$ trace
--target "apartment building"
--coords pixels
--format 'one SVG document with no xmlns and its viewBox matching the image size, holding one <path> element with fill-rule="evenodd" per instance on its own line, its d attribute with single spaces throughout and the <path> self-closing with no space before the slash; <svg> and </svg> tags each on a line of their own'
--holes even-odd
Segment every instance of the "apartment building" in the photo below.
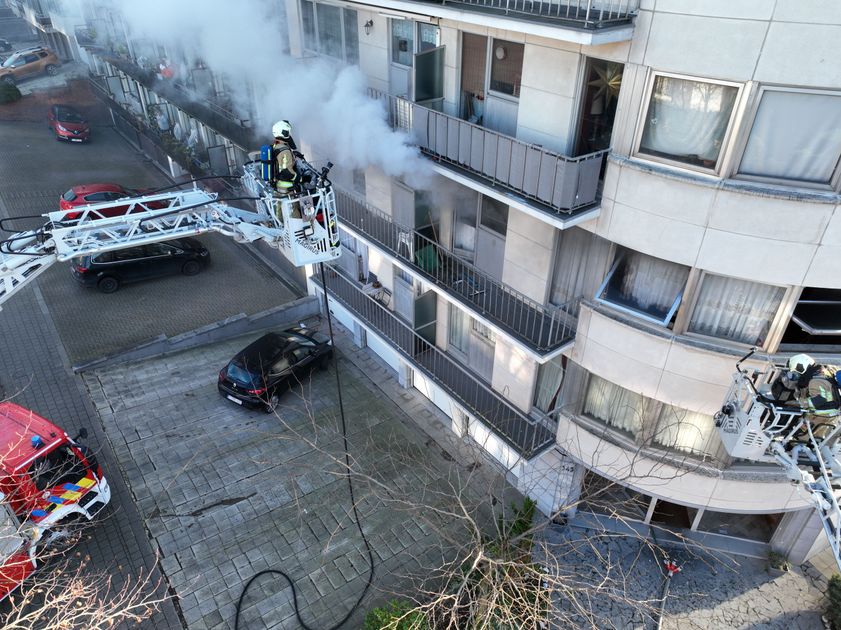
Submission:
<svg viewBox="0 0 841 630">
<path fill-rule="evenodd" d="M 723 449 L 711 416 L 720 408 L 736 360 L 752 347 L 774 359 L 804 351 L 827 363 L 841 356 L 841 277 L 833 264 L 841 255 L 839 193 L 841 137 L 841 71 L 831 61 L 841 54 L 841 8 L 829 3 L 759 0 L 748 3 L 672 0 L 548 0 L 350 1 L 284 0 L 290 55 L 359 65 L 393 128 L 411 134 L 431 173 L 420 188 L 375 168 L 335 168 L 344 251 L 325 284 L 308 269 L 307 288 L 318 295 L 326 289 L 334 315 L 392 368 L 400 383 L 423 393 L 451 418 L 453 432 L 477 443 L 544 512 L 568 511 L 581 498 L 580 519 L 588 515 L 587 491 L 613 481 L 625 519 L 679 529 L 710 544 L 761 555 L 769 546 L 799 562 L 823 547 L 821 526 L 804 496 L 774 466 L 732 460 Z M 230 117 L 231 129 L 208 123 L 203 111 L 181 109 L 160 87 L 131 78 L 142 52 L 119 55 L 89 47 L 88 58 L 114 104 L 128 110 L 163 103 L 169 120 L 198 131 L 205 153 L 217 146 L 214 170 L 236 169 L 250 131 L 241 113 Z M 198 69 L 220 97 L 224 79 Z M 329 147 L 307 146 L 308 154 L 329 158 Z"/>
</svg>

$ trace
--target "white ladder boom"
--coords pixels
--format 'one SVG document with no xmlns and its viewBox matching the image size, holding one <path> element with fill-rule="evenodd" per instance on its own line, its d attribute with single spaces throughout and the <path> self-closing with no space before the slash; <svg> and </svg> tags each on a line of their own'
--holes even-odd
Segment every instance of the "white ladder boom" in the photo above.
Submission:
<svg viewBox="0 0 841 630">
<path fill-rule="evenodd" d="M 756 461 L 775 462 L 782 466 L 788 478 L 807 492 L 808 499 L 818 513 L 837 564 L 841 571 L 841 508 L 838 503 L 841 492 L 841 457 L 839 441 L 841 434 L 840 417 L 812 417 L 801 409 L 795 400 L 785 401 L 774 400 L 774 385 L 787 372 L 785 367 L 768 364 L 762 369 L 757 369 L 749 372 L 741 368 L 741 364 L 752 352 L 738 362 L 723 408 L 715 416 L 719 434 L 726 449 L 731 456 Z"/>
<path fill-rule="evenodd" d="M 304 193 L 279 197 L 250 171 L 243 178 L 246 188 L 256 199 L 256 212 L 230 206 L 216 195 L 196 187 L 89 205 L 72 211 L 55 211 L 47 214 L 44 226 L 34 230 L 15 233 L 0 242 L 0 305 L 57 261 L 210 232 L 217 232 L 241 242 L 263 241 L 280 251 L 297 266 L 333 260 L 341 255 L 334 193 L 329 183 L 325 181 Z"/>
</svg>

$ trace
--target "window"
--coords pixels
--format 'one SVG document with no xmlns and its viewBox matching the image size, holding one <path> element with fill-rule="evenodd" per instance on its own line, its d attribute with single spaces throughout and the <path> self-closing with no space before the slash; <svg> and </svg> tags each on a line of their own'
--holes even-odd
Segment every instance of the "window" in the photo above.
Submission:
<svg viewBox="0 0 841 630">
<path fill-rule="evenodd" d="M 394 277 L 399 279 L 409 285 L 413 285 L 413 276 L 402 268 L 396 265 L 394 267 Z"/>
<path fill-rule="evenodd" d="M 494 331 L 486 326 L 476 319 L 472 319 L 472 328 L 474 332 L 482 338 L 486 340 L 491 343 L 495 343 L 496 337 Z"/>
<path fill-rule="evenodd" d="M 503 235 L 506 235 L 509 209 L 507 205 L 492 198 L 483 196 L 480 221 L 481 225 L 493 231 Z"/>
<path fill-rule="evenodd" d="M 468 316 L 460 309 L 454 305 L 449 304 L 448 331 L 448 344 L 466 354 L 468 350 Z"/>
<path fill-rule="evenodd" d="M 301 6 L 303 33 L 304 37 L 303 48 L 316 49 L 317 45 L 315 26 L 315 10 L 313 2 L 309 0 L 301 0 Z"/>
<path fill-rule="evenodd" d="M 668 325 L 672 320 L 680 303 L 689 273 L 688 267 L 656 258 L 620 247 L 612 266 L 595 297 L 600 301 L 629 310 L 638 315 L 662 325 Z"/>
<path fill-rule="evenodd" d="M 357 64 L 359 60 L 358 27 L 357 26 L 357 13 L 355 10 L 343 8 L 344 28 L 344 34 L 345 38 L 344 42 L 345 60 L 348 64 Z"/>
<path fill-rule="evenodd" d="M 464 198 L 459 198 L 456 202 L 454 223 L 453 244 L 456 254 L 463 257 L 467 257 L 472 260 L 472 255 L 475 251 L 477 215 L 477 195 L 471 191 L 467 191 Z"/>
<path fill-rule="evenodd" d="M 414 24 L 411 20 L 395 19 L 390 19 L 391 29 L 392 62 L 397 64 L 412 67 L 414 48 L 413 30 Z"/>
<path fill-rule="evenodd" d="M 555 305 L 562 306 L 582 295 L 588 281 L 588 271 L 591 265 L 591 248 L 598 247 L 597 240 L 589 231 L 576 227 L 561 231 L 554 266 L 550 297 L 550 303 Z M 587 293 L 592 291 L 592 286 Z M 603 244 L 601 250 L 605 248 Z"/>
<path fill-rule="evenodd" d="M 841 348 L 841 289 L 814 288 L 806 287 L 802 292 L 788 326 L 783 336 L 781 343 L 796 348 L 817 345 L 823 350 L 828 350 L 827 346 L 835 346 Z"/>
<path fill-rule="evenodd" d="M 786 290 L 780 287 L 709 274 L 705 274 L 703 278 L 687 331 L 721 338 L 752 345 L 763 346 L 772 323 Z"/>
<path fill-rule="evenodd" d="M 146 248 L 146 255 L 151 257 L 152 256 L 165 256 L 174 253 L 174 248 L 170 246 L 163 243 L 153 243 L 145 246 Z"/>
<path fill-rule="evenodd" d="M 43 491 L 63 483 L 74 483 L 79 481 L 86 473 L 83 463 L 78 459 L 69 446 L 60 446 L 48 454 L 40 456 L 34 460 L 29 470 L 37 489 Z"/>
<path fill-rule="evenodd" d="M 735 85 L 697 81 L 658 74 L 654 79 L 638 152 L 705 169 L 715 169 L 718 163 L 723 143 L 732 118 L 734 106 L 739 90 Z"/>
<path fill-rule="evenodd" d="M 439 27 L 432 24 L 420 23 L 418 24 L 419 36 L 419 48 L 418 52 L 423 52 L 435 48 L 439 46 Z"/>
<path fill-rule="evenodd" d="M 663 404 L 659 417 L 656 431 L 652 437 L 653 443 L 671 450 L 679 451 L 706 458 L 714 456 L 719 444 L 718 437 L 712 416 L 672 406 L 667 404 Z"/>
<path fill-rule="evenodd" d="M 343 47 L 342 42 L 341 9 L 335 6 L 323 4 L 317 5 L 317 20 L 319 51 L 323 54 L 340 59 L 342 58 Z"/>
<path fill-rule="evenodd" d="M 642 427 L 645 402 L 644 397 L 621 387 L 595 375 L 591 375 L 588 385 L 583 408 L 583 413 L 605 423 L 609 426 L 626 432 L 633 436 L 637 435 Z"/>
<path fill-rule="evenodd" d="M 738 171 L 740 175 L 824 184 L 829 184 L 836 169 L 841 151 L 841 93 L 811 93 L 793 90 L 779 90 L 763 89 L 748 141 Z"/>
<path fill-rule="evenodd" d="M 303 47 L 351 64 L 358 62 L 359 52 L 356 11 L 349 9 L 344 9 L 331 5 L 314 3 L 309 0 L 301 0 L 302 27 L 304 40 Z"/>
<path fill-rule="evenodd" d="M 563 382 L 564 372 L 564 365 L 566 362 L 566 357 L 560 356 L 539 366 L 537 380 L 534 405 L 540 410 L 546 413 L 549 413 L 558 407 L 561 388 Z"/>
<path fill-rule="evenodd" d="M 491 65 L 490 90 L 518 98 L 520 94 L 520 89 L 525 45 L 502 40 L 493 40 L 491 55 Z"/>
<path fill-rule="evenodd" d="M 312 349 L 303 347 L 299 347 L 294 349 L 291 353 L 295 364 L 304 360 L 312 353 Z"/>
</svg>

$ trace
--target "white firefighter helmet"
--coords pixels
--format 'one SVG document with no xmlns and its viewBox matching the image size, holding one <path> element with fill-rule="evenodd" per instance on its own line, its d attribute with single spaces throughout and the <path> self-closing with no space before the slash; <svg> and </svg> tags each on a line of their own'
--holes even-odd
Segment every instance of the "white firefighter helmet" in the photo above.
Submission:
<svg viewBox="0 0 841 630">
<path fill-rule="evenodd" d="M 273 137 L 280 138 L 284 140 L 288 140 L 291 136 L 292 127 L 290 123 L 286 120 L 282 120 L 275 123 L 272 128 Z"/>
<path fill-rule="evenodd" d="M 788 368 L 790 373 L 794 373 L 798 376 L 802 376 L 810 366 L 814 365 L 815 361 L 809 355 L 800 353 L 791 357 L 788 362 Z"/>
</svg>

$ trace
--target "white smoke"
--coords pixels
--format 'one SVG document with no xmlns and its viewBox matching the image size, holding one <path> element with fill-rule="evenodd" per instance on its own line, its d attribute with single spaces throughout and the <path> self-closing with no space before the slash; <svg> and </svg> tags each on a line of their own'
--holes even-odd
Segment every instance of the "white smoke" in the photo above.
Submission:
<svg viewBox="0 0 841 630">
<path fill-rule="evenodd" d="M 271 123 L 279 119 L 291 120 L 295 139 L 318 148 L 324 157 L 348 169 L 377 166 L 390 176 L 402 176 L 411 185 L 421 186 L 430 170 L 406 134 L 392 131 L 386 120 L 383 106 L 366 95 L 366 76 L 356 67 L 343 67 L 318 59 L 297 59 L 285 54 L 287 31 L 282 0 L 143 0 L 96 0 L 99 7 L 109 7 L 123 17 L 131 39 L 147 39 L 163 45 L 169 50 L 182 50 L 189 60 L 201 59 L 213 72 L 223 76 L 240 108 L 258 112 L 262 119 L 255 121 L 258 136 L 263 133 L 269 142 Z M 64 0 L 78 11 L 85 0 Z M 258 100 L 257 107 L 247 102 L 252 98 Z"/>
</svg>

